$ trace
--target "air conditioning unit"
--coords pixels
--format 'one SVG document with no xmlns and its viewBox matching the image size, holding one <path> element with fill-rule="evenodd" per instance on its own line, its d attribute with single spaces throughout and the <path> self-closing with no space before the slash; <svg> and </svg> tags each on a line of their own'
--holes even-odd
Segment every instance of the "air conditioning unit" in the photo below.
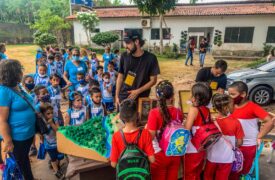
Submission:
<svg viewBox="0 0 275 180">
<path fill-rule="evenodd" d="M 142 27 L 145 28 L 150 28 L 151 26 L 151 20 L 149 19 L 142 19 L 141 22 Z"/>
</svg>

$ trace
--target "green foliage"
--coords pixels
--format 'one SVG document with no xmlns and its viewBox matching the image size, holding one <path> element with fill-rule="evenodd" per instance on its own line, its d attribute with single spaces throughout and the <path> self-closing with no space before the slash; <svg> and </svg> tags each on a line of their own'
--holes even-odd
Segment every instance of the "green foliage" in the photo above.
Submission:
<svg viewBox="0 0 275 180">
<path fill-rule="evenodd" d="M 92 41 L 96 44 L 100 46 L 104 46 L 103 47 L 107 46 L 111 46 L 111 43 L 113 43 L 119 39 L 119 36 L 118 35 L 111 32 L 103 32 L 101 33 L 97 33 L 93 38 L 92 36 Z"/>
<path fill-rule="evenodd" d="M 116 114 L 112 114 L 103 118 L 101 117 L 94 117 L 86 122 L 79 126 L 68 126 L 59 128 L 59 132 L 63 134 L 66 137 L 71 140 L 75 143 L 85 148 L 91 149 L 97 152 L 101 155 L 106 157 L 107 158 L 110 154 L 110 149 L 112 137 L 114 130 L 113 126 L 111 122 L 115 115 Z"/>
<path fill-rule="evenodd" d="M 56 42 L 56 37 L 53 35 L 52 34 L 43 32 L 43 33 L 39 31 L 36 31 L 33 36 L 34 36 L 34 43 L 38 45 L 43 48 L 44 47 L 51 44 L 55 44 Z"/>
<path fill-rule="evenodd" d="M 111 1 L 109 0 L 94 0 L 95 7 L 96 6 L 112 6 L 113 5 Z"/>
<path fill-rule="evenodd" d="M 215 30 L 214 43 L 215 46 L 216 44 L 219 48 L 222 44 L 222 32 L 218 30 Z"/>
<path fill-rule="evenodd" d="M 272 45 L 269 45 L 265 43 L 262 45 L 264 45 L 263 49 L 264 57 L 268 55 L 269 55 L 270 52 L 273 47 Z"/>
<path fill-rule="evenodd" d="M 266 58 L 263 58 L 252 62 L 247 65 L 248 68 L 255 68 L 261 64 L 265 63 L 266 62 Z"/>
</svg>

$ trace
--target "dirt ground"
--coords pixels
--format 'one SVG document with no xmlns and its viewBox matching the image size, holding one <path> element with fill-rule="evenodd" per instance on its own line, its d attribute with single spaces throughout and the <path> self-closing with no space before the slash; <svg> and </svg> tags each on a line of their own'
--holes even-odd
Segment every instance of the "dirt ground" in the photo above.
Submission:
<svg viewBox="0 0 275 180">
<path fill-rule="evenodd" d="M 161 71 L 161 75 L 159 76 L 159 80 L 163 80 L 165 79 L 169 80 L 174 84 L 176 91 L 181 90 L 185 90 L 190 89 L 195 78 L 196 74 L 199 69 L 199 64 L 198 55 L 195 55 L 194 62 L 194 66 L 185 66 L 183 59 L 174 60 L 170 59 L 169 60 L 161 58 L 159 59 L 159 63 Z M 10 59 L 18 59 L 24 66 L 24 74 L 35 73 L 35 63 L 34 59 L 37 46 L 31 45 L 20 45 L 18 46 L 7 46 L 7 54 Z M 56 179 L 51 171 L 48 167 L 48 161 L 40 161 L 33 157 L 31 159 L 34 176 L 39 179 L 48 180 Z M 275 174 L 274 167 L 275 169 L 275 164 L 266 164 L 266 157 L 269 153 L 269 149 L 265 149 L 265 153 L 263 155 L 261 159 L 261 179 L 265 180 L 269 180 L 274 179 Z M 229 72 L 235 70 L 245 67 L 251 62 L 247 61 L 241 61 L 232 60 L 228 61 L 229 67 Z M 206 58 L 206 62 L 205 66 L 212 66 L 215 62 L 211 55 L 207 54 Z M 264 108 L 268 111 L 275 112 L 275 103 L 274 103 Z M 66 102 L 63 102 L 63 108 L 66 104 Z M 152 92 L 152 96 L 154 96 L 154 89 Z M 275 136 L 275 133 L 270 134 Z M 177 95 L 175 99 L 178 99 Z M 274 136 L 269 136 L 272 138 Z"/>
</svg>

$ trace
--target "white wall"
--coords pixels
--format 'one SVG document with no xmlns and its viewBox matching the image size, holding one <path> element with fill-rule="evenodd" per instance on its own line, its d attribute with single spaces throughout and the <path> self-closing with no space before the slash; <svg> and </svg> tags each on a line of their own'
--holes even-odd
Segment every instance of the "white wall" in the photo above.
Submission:
<svg viewBox="0 0 275 180">
<path fill-rule="evenodd" d="M 196 16 L 190 17 L 167 17 L 165 18 L 168 28 L 170 28 L 172 36 L 175 36 L 170 40 L 164 40 L 164 44 L 168 43 L 172 44 L 173 43 L 179 44 L 181 36 L 181 31 L 188 31 L 188 27 L 213 27 L 218 30 L 222 31 L 222 42 L 224 39 L 225 27 L 255 27 L 254 32 L 253 39 L 253 43 L 225 43 L 220 47 L 214 46 L 214 49 L 225 50 L 262 50 L 263 44 L 266 40 L 268 26 L 275 26 L 275 15 L 259 15 L 249 16 L 243 15 L 245 16 L 208 16 L 210 17 L 204 16 L 200 17 Z M 99 26 L 101 32 L 113 30 L 124 30 L 124 28 L 142 28 L 140 22 L 142 18 L 105 18 L 101 20 Z M 75 21 L 74 23 L 75 43 L 78 44 L 87 44 L 85 32 L 82 27 L 80 23 Z M 143 29 L 143 37 L 147 40 L 147 44 L 152 45 L 155 41 L 158 45 L 160 40 L 150 40 L 150 29 Z M 152 28 L 159 28 L 159 22 L 158 18 L 153 18 L 152 23 Z M 212 37 L 212 43 L 213 41 L 213 35 Z"/>
</svg>

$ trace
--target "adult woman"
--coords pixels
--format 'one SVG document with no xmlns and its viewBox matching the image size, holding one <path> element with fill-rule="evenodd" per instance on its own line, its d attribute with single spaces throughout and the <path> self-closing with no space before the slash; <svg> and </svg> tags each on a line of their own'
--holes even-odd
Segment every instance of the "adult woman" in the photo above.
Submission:
<svg viewBox="0 0 275 180">
<path fill-rule="evenodd" d="M 270 55 L 267 56 L 267 62 L 270 62 L 275 60 L 275 48 L 274 48 L 270 51 Z"/>
<path fill-rule="evenodd" d="M 71 61 L 67 61 L 66 66 L 65 64 L 65 69 L 63 77 L 67 84 L 67 85 L 71 85 L 70 90 L 74 90 L 75 86 L 78 84 L 77 77 L 77 73 L 81 72 L 82 73 L 86 75 L 87 71 L 88 70 L 86 65 L 85 62 L 81 61 L 80 58 L 80 52 L 78 49 L 74 49 L 72 52 L 72 57 Z"/>
<path fill-rule="evenodd" d="M 32 180 L 33 176 L 28 155 L 35 133 L 35 113 L 30 105 L 25 101 L 28 99 L 29 103 L 34 103 L 32 99 L 26 92 L 22 90 L 19 84 L 21 81 L 23 76 L 22 67 L 19 61 L 15 60 L 9 60 L 7 61 L 2 61 L 0 64 L 0 129 L 0 133 L 2 141 L 2 152 L 4 153 L 13 152 L 25 179 Z M 26 100 L 25 100 L 20 96 L 24 96 Z"/>
<path fill-rule="evenodd" d="M 8 59 L 7 55 L 5 54 L 6 50 L 5 44 L 4 43 L 0 43 L 0 60 L 4 60 Z"/>
<path fill-rule="evenodd" d="M 114 56 L 111 52 L 110 47 L 106 47 L 105 49 L 105 53 L 103 54 L 104 68 L 104 72 L 108 72 L 108 66 L 109 62 L 111 62 L 114 58 Z"/>
</svg>

